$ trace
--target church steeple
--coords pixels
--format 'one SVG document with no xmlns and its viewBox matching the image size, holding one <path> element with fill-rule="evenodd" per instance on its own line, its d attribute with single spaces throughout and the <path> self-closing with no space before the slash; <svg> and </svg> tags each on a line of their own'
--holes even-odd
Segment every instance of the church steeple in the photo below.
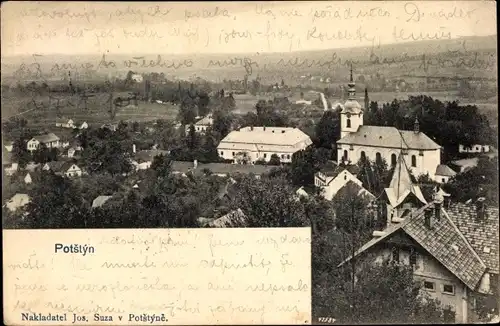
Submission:
<svg viewBox="0 0 500 326">
<path fill-rule="evenodd" d="M 356 93 L 355 88 L 355 83 L 353 79 L 353 72 L 352 63 L 351 61 L 350 72 L 350 81 L 348 84 L 349 87 L 348 92 L 348 99 L 350 100 L 354 100 L 355 98 Z"/>
</svg>

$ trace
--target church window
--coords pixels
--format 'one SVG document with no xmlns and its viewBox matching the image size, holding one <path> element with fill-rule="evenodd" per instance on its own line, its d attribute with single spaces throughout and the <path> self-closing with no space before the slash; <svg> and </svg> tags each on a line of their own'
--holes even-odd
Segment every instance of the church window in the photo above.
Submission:
<svg viewBox="0 0 500 326">
<path fill-rule="evenodd" d="M 441 179 L 442 183 L 445 183 L 446 182 L 445 178 L 443 178 Z"/>
<path fill-rule="evenodd" d="M 346 127 L 349 128 L 351 128 L 351 121 L 349 117 L 347 120 L 347 122 Z"/>
<path fill-rule="evenodd" d="M 391 165 L 395 166 L 397 162 L 397 159 L 396 154 L 392 154 L 391 157 Z"/>
<path fill-rule="evenodd" d="M 419 151 L 419 156 L 423 156 L 424 155 L 423 151 Z"/>
<path fill-rule="evenodd" d="M 363 151 L 361 151 L 361 160 L 364 161 L 366 160 L 366 153 Z"/>
<path fill-rule="evenodd" d="M 346 160 L 348 159 L 348 151 L 346 150 L 344 150 L 343 159 Z"/>
<path fill-rule="evenodd" d="M 417 162 L 416 157 L 415 155 L 412 155 L 411 159 L 411 163 L 412 167 L 416 167 L 417 166 Z"/>
<path fill-rule="evenodd" d="M 382 160 L 380 152 L 377 152 L 376 155 L 376 162 L 378 163 L 382 163 Z"/>
<path fill-rule="evenodd" d="M 265 152 L 263 155 L 264 158 L 267 158 L 267 154 Z"/>
</svg>

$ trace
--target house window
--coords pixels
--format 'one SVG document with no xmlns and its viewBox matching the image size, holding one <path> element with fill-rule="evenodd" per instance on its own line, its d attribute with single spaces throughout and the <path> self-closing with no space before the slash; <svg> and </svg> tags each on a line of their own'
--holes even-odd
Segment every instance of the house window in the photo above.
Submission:
<svg viewBox="0 0 500 326">
<path fill-rule="evenodd" d="M 288 159 L 290 159 L 290 155 L 288 153 L 287 158 Z"/>
<path fill-rule="evenodd" d="M 267 154 L 265 152 L 263 155 L 264 158 L 267 158 Z"/>
<path fill-rule="evenodd" d="M 393 247 L 392 250 L 392 261 L 395 263 L 399 263 L 399 249 L 397 247 Z"/>
<path fill-rule="evenodd" d="M 443 286 L 443 293 L 450 294 L 450 295 L 454 295 L 455 293 L 455 289 L 453 285 L 446 284 L 444 285 Z"/>
<path fill-rule="evenodd" d="M 391 157 L 391 165 L 394 166 L 396 165 L 397 161 L 397 159 L 396 154 L 392 154 Z"/>
<path fill-rule="evenodd" d="M 361 151 L 361 156 L 360 157 L 362 161 L 365 161 L 366 159 L 366 153 L 363 151 Z"/>
<path fill-rule="evenodd" d="M 435 291 L 435 284 L 434 282 L 424 281 L 424 289 L 428 291 Z"/>
<path fill-rule="evenodd" d="M 414 155 L 412 155 L 411 160 L 412 167 L 416 167 L 417 165 L 416 156 Z"/>
<path fill-rule="evenodd" d="M 284 159 L 285 157 L 285 155 L 283 153 L 281 156 L 281 159 Z"/>
<path fill-rule="evenodd" d="M 347 122 L 346 127 L 349 128 L 351 128 L 351 121 L 349 117 L 347 120 Z"/>
<path fill-rule="evenodd" d="M 382 163 L 382 160 L 380 152 L 377 152 L 376 155 L 376 162 L 378 163 Z"/>
</svg>

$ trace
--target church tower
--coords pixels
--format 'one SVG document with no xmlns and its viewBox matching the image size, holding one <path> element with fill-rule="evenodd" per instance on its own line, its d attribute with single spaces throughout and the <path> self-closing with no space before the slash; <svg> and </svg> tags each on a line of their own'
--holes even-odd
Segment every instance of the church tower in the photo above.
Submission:
<svg viewBox="0 0 500 326">
<path fill-rule="evenodd" d="M 343 138 L 350 133 L 357 132 L 358 128 L 363 125 L 363 111 L 360 105 L 356 99 L 356 95 L 355 84 L 353 77 L 352 63 L 351 62 L 350 73 L 350 81 L 348 84 L 348 98 L 341 113 L 341 138 Z"/>
</svg>

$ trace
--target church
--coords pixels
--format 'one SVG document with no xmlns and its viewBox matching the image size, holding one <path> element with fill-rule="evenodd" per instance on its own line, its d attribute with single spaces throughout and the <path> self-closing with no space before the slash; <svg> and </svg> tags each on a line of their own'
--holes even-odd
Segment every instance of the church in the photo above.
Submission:
<svg viewBox="0 0 500 326">
<path fill-rule="evenodd" d="M 387 126 L 369 126 L 363 125 L 363 109 L 356 99 L 356 94 L 351 67 L 350 81 L 348 85 L 348 98 L 344 105 L 340 104 L 341 138 L 337 142 L 338 164 L 356 164 L 361 157 L 376 161 L 384 159 L 390 167 L 396 165 L 399 153 L 403 153 L 413 175 L 417 177 L 422 174 L 428 174 L 431 179 L 435 178 L 437 168 L 441 162 L 441 146 L 436 143 L 421 131 L 420 133 L 418 120 L 415 120 L 414 131 L 402 130 Z M 365 92 L 365 107 L 368 102 Z"/>
</svg>

